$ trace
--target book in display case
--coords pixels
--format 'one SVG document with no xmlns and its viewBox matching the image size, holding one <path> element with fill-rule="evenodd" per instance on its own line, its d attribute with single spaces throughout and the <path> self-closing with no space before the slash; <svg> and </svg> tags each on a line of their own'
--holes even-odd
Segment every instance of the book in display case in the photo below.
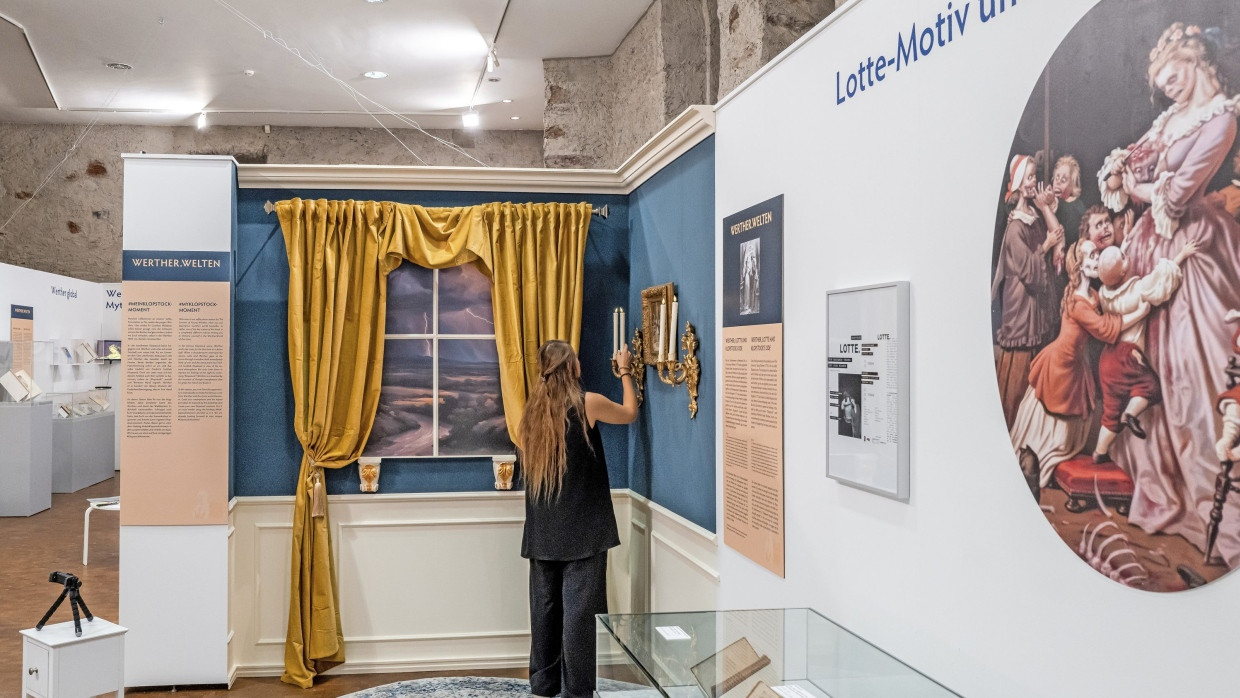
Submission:
<svg viewBox="0 0 1240 698">
<path fill-rule="evenodd" d="M 853 697 L 946 698 L 958 695 L 810 608 L 597 615 L 597 695 L 604 698 L 826 698 Z"/>
</svg>

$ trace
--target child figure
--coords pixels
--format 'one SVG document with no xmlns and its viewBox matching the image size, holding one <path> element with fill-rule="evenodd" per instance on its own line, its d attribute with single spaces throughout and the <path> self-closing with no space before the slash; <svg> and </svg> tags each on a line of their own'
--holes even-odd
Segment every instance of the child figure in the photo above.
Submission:
<svg viewBox="0 0 1240 698">
<path fill-rule="evenodd" d="M 1146 321 L 1140 321 L 1122 331 L 1114 343 L 1104 346 L 1099 359 L 1098 371 L 1103 401 L 1102 420 L 1093 457 L 1095 463 L 1110 463 L 1109 449 L 1119 432 L 1128 427 L 1138 439 L 1147 438 L 1139 420 L 1140 414 L 1151 405 L 1161 403 L 1162 397 L 1158 377 L 1149 366 L 1144 353 Z M 1182 279 L 1180 264 L 1200 248 L 1196 241 L 1187 242 L 1174 260 L 1160 259 L 1151 272 L 1143 277 L 1129 277 L 1129 262 L 1120 247 L 1112 246 L 1103 250 L 1099 258 L 1099 278 L 1104 286 L 1099 290 L 1100 306 L 1104 313 L 1125 314 L 1137 308 L 1143 301 L 1154 307 L 1168 301 L 1178 288 Z"/>
</svg>

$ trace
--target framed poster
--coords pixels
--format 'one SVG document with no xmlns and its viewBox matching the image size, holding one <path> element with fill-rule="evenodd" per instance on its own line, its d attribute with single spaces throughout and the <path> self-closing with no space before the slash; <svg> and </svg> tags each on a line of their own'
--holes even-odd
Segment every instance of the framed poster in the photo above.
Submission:
<svg viewBox="0 0 1240 698">
<path fill-rule="evenodd" d="M 828 393 L 827 446 L 827 476 L 855 487 L 902 501 L 909 499 L 910 459 L 909 449 L 910 283 L 904 281 L 836 290 L 827 292 L 827 389 Z"/>
</svg>

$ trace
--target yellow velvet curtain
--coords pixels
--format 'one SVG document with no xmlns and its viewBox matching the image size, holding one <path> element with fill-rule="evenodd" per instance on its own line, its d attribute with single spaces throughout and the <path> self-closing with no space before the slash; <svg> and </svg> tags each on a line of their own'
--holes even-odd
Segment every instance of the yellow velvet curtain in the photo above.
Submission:
<svg viewBox="0 0 1240 698">
<path fill-rule="evenodd" d="M 502 395 L 510 433 L 515 441 L 520 415 L 536 374 L 537 347 L 549 339 L 567 339 L 575 349 L 579 346 L 585 242 L 591 215 L 590 204 L 527 204 L 495 203 L 459 208 L 432 208 L 387 202 L 339 201 L 293 199 L 276 203 L 290 265 L 288 332 L 290 370 L 295 401 L 295 431 L 304 451 L 296 491 L 293 527 L 290 605 L 283 682 L 310 688 L 316 675 L 345 659 L 322 469 L 343 467 L 361 456 L 373 424 L 381 386 L 387 275 L 406 259 L 427 268 L 445 268 L 473 262 L 491 278 Z"/>
</svg>

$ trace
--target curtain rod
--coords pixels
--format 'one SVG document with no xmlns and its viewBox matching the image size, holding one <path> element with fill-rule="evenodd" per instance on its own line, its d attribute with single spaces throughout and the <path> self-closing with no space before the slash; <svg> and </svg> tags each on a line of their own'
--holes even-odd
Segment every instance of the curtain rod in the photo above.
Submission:
<svg viewBox="0 0 1240 698">
<path fill-rule="evenodd" d="M 607 203 L 601 207 L 592 209 L 592 214 L 600 217 L 603 219 L 608 219 L 609 215 L 609 205 Z M 263 210 L 269 215 L 274 212 L 275 208 L 273 203 L 269 200 L 264 203 Z"/>
</svg>

